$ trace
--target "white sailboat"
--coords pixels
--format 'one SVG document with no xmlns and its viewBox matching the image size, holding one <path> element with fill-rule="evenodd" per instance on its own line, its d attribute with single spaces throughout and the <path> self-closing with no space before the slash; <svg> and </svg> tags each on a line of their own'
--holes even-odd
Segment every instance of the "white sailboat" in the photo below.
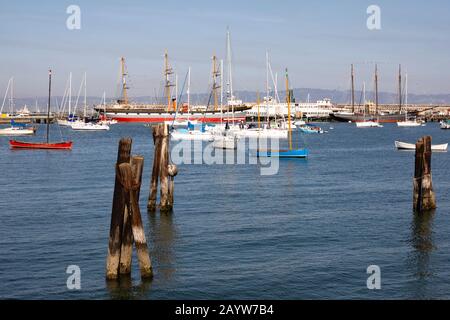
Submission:
<svg viewBox="0 0 450 320">
<path fill-rule="evenodd" d="M 223 84 L 223 59 L 220 62 L 220 99 L 221 121 L 221 125 L 218 130 L 213 128 L 212 130 L 214 133 L 214 138 L 213 147 L 219 149 L 228 149 L 233 150 L 237 149 L 237 144 L 238 138 L 234 131 L 229 130 L 229 126 L 223 127 Z M 216 84 L 215 75 L 217 75 L 217 72 L 213 71 L 213 89 L 218 88 Z"/>
<path fill-rule="evenodd" d="M 6 128 L 0 128 L 0 136 L 15 136 L 34 135 L 36 131 L 36 128 L 25 124 L 20 123 L 16 123 L 12 118 L 11 121 L 11 126 Z M 9 79 L 8 84 L 0 111 L 1 115 L 9 92 L 9 100 L 10 114 L 13 115 L 14 113 L 14 81 L 13 77 Z"/>
<path fill-rule="evenodd" d="M 171 140 L 176 141 L 180 141 L 184 140 L 191 141 L 213 141 L 214 139 L 213 134 L 206 130 L 206 125 L 201 123 L 201 129 L 191 129 L 191 127 L 195 125 L 188 120 L 186 124 L 186 128 L 180 128 L 171 132 Z M 188 89 L 187 87 L 188 106 L 190 102 L 190 87 L 191 83 L 190 79 L 191 75 L 191 69 L 189 66 L 188 73 Z M 166 77 L 166 87 L 172 86 L 168 77 Z M 172 125 L 172 121 L 169 125 Z M 167 53 L 166 58 L 167 60 Z M 170 101 L 170 99 L 167 100 Z"/>
<path fill-rule="evenodd" d="M 425 123 L 416 119 L 408 119 L 408 114 L 407 110 L 408 102 L 408 74 L 406 74 L 405 77 L 405 119 L 406 120 L 397 122 L 398 127 L 416 127 L 425 126 Z"/>
<path fill-rule="evenodd" d="M 61 104 L 63 109 L 61 111 L 60 109 L 60 114 L 64 114 L 66 101 L 68 100 L 68 118 L 59 118 L 56 120 L 58 125 L 65 126 L 70 126 L 74 123 L 73 118 L 71 106 L 72 98 L 72 72 L 70 72 L 68 82 L 69 82 L 68 86 L 68 90 L 66 90 L 64 96 L 63 95 L 63 100 Z"/>
<path fill-rule="evenodd" d="M 103 114 L 100 114 L 100 119 L 98 122 L 98 124 L 105 125 L 110 125 L 117 124 L 118 122 L 117 120 L 108 118 L 106 116 L 106 91 L 105 93 L 104 91 L 102 100 L 103 110 L 104 110 Z"/>
<path fill-rule="evenodd" d="M 241 138 L 245 137 L 260 138 L 269 138 L 288 139 L 288 125 L 283 116 L 283 118 L 280 123 L 277 122 L 276 117 L 276 106 L 281 104 L 280 103 L 278 96 L 276 81 L 274 80 L 268 52 L 266 52 L 266 95 L 265 99 L 266 115 L 266 122 L 262 128 L 258 123 L 258 128 L 245 129 L 237 131 L 236 135 Z M 274 91 L 275 98 L 270 97 L 270 93 L 269 74 L 274 86 Z M 272 127 L 270 121 L 270 109 L 274 110 L 273 114 L 275 119 L 275 127 Z M 256 106 L 259 110 L 259 101 Z M 294 122 L 291 121 L 291 127 Z"/>
<path fill-rule="evenodd" d="M 356 127 L 359 128 L 379 128 L 384 127 L 377 121 L 369 120 L 365 120 L 366 118 L 366 91 L 365 82 L 363 82 L 363 107 L 364 105 L 363 112 L 363 117 L 364 121 L 360 122 L 356 122 Z"/>
<path fill-rule="evenodd" d="M 78 120 L 72 123 L 71 126 L 72 129 L 78 131 L 107 131 L 111 128 L 108 125 L 99 123 L 85 122 L 85 121 L 87 114 L 87 76 L 85 72 L 84 81 L 84 113 L 83 120 Z"/>
</svg>

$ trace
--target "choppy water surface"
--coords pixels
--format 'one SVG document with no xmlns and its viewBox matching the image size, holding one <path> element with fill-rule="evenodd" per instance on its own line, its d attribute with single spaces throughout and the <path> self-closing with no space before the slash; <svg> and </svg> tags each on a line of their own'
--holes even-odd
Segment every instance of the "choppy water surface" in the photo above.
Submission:
<svg viewBox="0 0 450 320">
<path fill-rule="evenodd" d="M 311 151 L 309 160 L 281 160 L 278 175 L 262 176 L 258 165 L 181 165 L 176 179 L 174 213 L 167 215 L 147 214 L 146 207 L 153 151 L 150 130 L 142 125 L 114 125 L 110 132 L 86 133 L 63 130 L 63 134 L 74 140 L 74 149 L 69 152 L 10 150 L 5 137 L 0 137 L 0 216 L 0 298 L 53 299 L 81 298 L 86 299 L 131 298 L 140 299 L 226 299 L 397 298 L 450 298 L 450 169 L 448 153 L 432 154 L 433 180 L 439 207 L 433 215 L 415 216 L 411 210 L 414 153 L 394 151 L 394 140 L 414 142 L 423 135 L 432 134 L 434 143 L 450 142 L 450 133 L 439 129 L 436 123 L 419 128 L 398 128 L 391 124 L 382 129 L 356 129 L 352 124 L 331 124 L 335 128 L 327 134 L 302 136 L 301 140 Z M 145 155 L 145 168 L 141 198 L 142 215 L 155 273 L 153 281 L 141 283 L 135 257 L 132 278 L 107 284 L 104 279 L 118 139 L 130 135 L 133 139 L 133 153 Z M 381 269 L 382 290 L 374 291 L 366 288 L 366 267 L 377 264 Z M 69 291 L 66 286 L 66 267 L 73 264 L 81 268 L 81 291 Z M 55 126 L 51 132 L 58 138 L 58 131 Z M 327 130 L 330 124 L 322 124 Z"/>
</svg>

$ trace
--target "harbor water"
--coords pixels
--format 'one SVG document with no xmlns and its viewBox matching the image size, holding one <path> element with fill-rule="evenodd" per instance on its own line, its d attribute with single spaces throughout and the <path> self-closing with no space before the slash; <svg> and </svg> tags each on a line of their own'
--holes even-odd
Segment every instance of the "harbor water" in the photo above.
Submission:
<svg viewBox="0 0 450 320">
<path fill-rule="evenodd" d="M 290 159 L 280 160 L 278 174 L 262 176 L 259 164 L 220 165 L 182 164 L 175 179 L 174 211 L 170 214 L 148 214 L 146 208 L 153 155 L 153 144 L 150 129 L 142 124 L 114 124 L 109 132 L 75 132 L 52 125 L 51 134 L 57 140 L 61 135 L 74 141 L 73 151 L 9 150 L 7 137 L 0 137 L 0 258 L 0 299 L 334 299 L 450 299 L 450 165 L 448 153 L 432 153 L 433 180 L 438 208 L 434 213 L 418 216 L 412 212 L 412 180 L 414 165 L 414 152 L 395 151 L 394 141 L 414 142 L 423 135 L 432 135 L 434 144 L 450 142 L 450 131 L 440 130 L 436 122 L 417 128 L 399 128 L 394 124 L 386 124 L 384 128 L 360 129 L 349 123 L 323 123 L 321 127 L 330 132 L 322 135 L 294 135 L 294 146 L 299 142 L 311 150 L 308 160 Z M 113 284 L 104 281 L 118 140 L 125 135 L 133 138 L 133 153 L 144 155 L 145 163 L 141 200 L 141 212 L 154 270 L 154 280 L 142 282 L 134 255 L 132 277 Z M 81 290 L 69 290 L 66 286 L 68 265 L 78 265 L 81 271 Z M 369 290 L 366 285 L 369 265 L 378 265 L 381 271 L 381 290 Z M 23 139 L 42 139 L 46 127 L 40 126 L 36 137 Z"/>
</svg>

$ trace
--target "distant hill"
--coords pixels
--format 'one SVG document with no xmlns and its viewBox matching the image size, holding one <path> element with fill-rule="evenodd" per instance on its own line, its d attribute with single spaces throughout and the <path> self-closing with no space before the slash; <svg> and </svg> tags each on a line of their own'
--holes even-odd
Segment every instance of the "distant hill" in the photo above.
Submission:
<svg viewBox="0 0 450 320">
<path fill-rule="evenodd" d="M 328 97 L 335 104 L 350 103 L 350 91 L 345 91 L 308 88 L 296 88 L 294 91 L 294 96 L 297 102 L 305 102 L 309 96 L 310 101 L 314 102 Z M 408 103 L 417 104 L 431 104 L 435 105 L 442 104 L 446 104 L 450 105 L 450 94 L 408 94 Z M 15 99 L 15 110 L 22 108 L 26 104 L 31 111 L 35 111 L 36 98 L 19 98 Z M 236 91 L 235 96 L 245 102 L 252 102 L 256 101 L 257 93 L 252 91 Z M 398 100 L 397 93 L 379 92 L 379 103 L 397 103 Z M 211 104 L 213 103 L 210 94 L 191 94 L 191 104 L 207 104 L 209 98 Z M 155 103 L 158 99 L 148 96 L 142 96 L 140 97 L 132 97 L 131 100 L 138 103 Z M 36 99 L 39 111 L 45 111 L 47 103 L 47 97 L 40 97 Z M 87 102 L 90 107 L 95 104 L 101 104 L 102 97 L 88 97 Z M 57 106 L 61 103 L 62 97 L 53 97 L 52 104 L 52 110 L 57 110 Z M 358 104 L 362 99 L 362 95 L 360 91 L 355 91 L 355 102 Z M 373 92 L 366 92 L 367 99 L 373 100 Z M 6 100 L 3 112 L 9 112 L 9 104 Z M 284 99 L 285 95 L 285 91 L 279 91 L 280 99 Z M 78 111 L 83 109 L 83 103 L 79 101 Z M 165 103 L 165 99 L 159 97 L 159 103 Z M 260 93 L 261 101 L 265 93 Z M 186 101 L 186 95 L 184 95 L 181 100 Z M 107 98 L 107 101 L 111 101 L 114 98 Z"/>
</svg>

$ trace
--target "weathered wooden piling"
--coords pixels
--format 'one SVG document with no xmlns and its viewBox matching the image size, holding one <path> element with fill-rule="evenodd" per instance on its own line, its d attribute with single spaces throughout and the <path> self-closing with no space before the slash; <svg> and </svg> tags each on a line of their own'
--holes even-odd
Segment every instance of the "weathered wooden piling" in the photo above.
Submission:
<svg viewBox="0 0 450 320">
<path fill-rule="evenodd" d="M 144 160 L 143 156 L 133 156 L 130 160 L 131 146 L 132 142 L 131 138 L 122 138 L 119 143 L 118 159 L 116 165 L 116 174 L 112 212 L 109 243 L 106 271 L 106 278 L 109 280 L 118 279 L 120 275 L 128 276 L 131 272 L 132 251 L 133 241 L 136 245 L 136 249 L 142 278 L 148 278 L 152 277 L 152 267 L 140 213 L 139 204 L 140 189 L 142 181 L 142 176 Z"/>
<path fill-rule="evenodd" d="M 169 126 L 164 124 L 162 133 L 163 132 L 161 145 L 160 166 L 160 212 L 168 212 L 172 210 L 172 205 L 169 199 L 169 177 L 168 173 L 169 157 L 169 153 L 168 149 L 169 145 Z"/>
<path fill-rule="evenodd" d="M 128 163 L 122 163 L 119 167 L 120 173 L 124 187 L 124 196 L 127 209 L 128 218 L 131 223 L 132 237 L 134 240 L 136 246 L 136 250 L 142 278 L 147 278 L 152 277 L 152 267 L 145 236 L 145 234 L 142 223 L 139 205 L 139 198 L 143 167 L 144 158 L 140 156 L 136 156 L 132 158 L 134 166 Z M 131 261 L 131 256 L 128 260 Z"/>
<path fill-rule="evenodd" d="M 118 173 L 118 168 L 120 164 L 129 162 L 130 158 L 132 139 L 130 138 L 122 138 L 119 143 L 118 154 L 116 166 L 116 174 L 112 210 L 110 229 L 108 251 L 106 267 L 106 279 L 117 279 L 118 277 L 122 241 L 123 221 L 125 205 L 122 185 Z"/>
<path fill-rule="evenodd" d="M 164 124 L 159 124 L 153 127 L 152 126 L 155 152 L 154 150 L 154 157 L 149 199 L 148 202 L 148 210 L 153 213 L 156 209 L 156 203 L 158 180 L 160 184 L 160 212 L 170 212 L 173 208 L 173 204 L 174 182 L 173 178 L 177 173 L 177 168 L 175 164 L 170 164 L 169 149 L 169 143 L 170 139 L 169 130 L 169 126 Z"/>
<path fill-rule="evenodd" d="M 163 130 L 162 125 L 157 125 L 152 127 L 153 134 L 154 150 L 154 154 L 152 174 L 150 187 L 150 191 L 148 203 L 147 208 L 148 206 L 148 211 L 153 212 L 156 210 L 157 193 L 159 176 L 160 167 L 160 163 L 161 145 L 162 141 L 161 138 L 163 134 Z"/>
<path fill-rule="evenodd" d="M 435 194 L 433 190 L 431 166 L 431 157 L 432 153 L 431 146 L 432 140 L 431 136 L 424 136 L 416 142 L 415 165 L 415 170 L 413 182 L 413 207 L 415 212 L 422 212 L 435 209 L 436 207 L 436 203 Z"/>
</svg>

